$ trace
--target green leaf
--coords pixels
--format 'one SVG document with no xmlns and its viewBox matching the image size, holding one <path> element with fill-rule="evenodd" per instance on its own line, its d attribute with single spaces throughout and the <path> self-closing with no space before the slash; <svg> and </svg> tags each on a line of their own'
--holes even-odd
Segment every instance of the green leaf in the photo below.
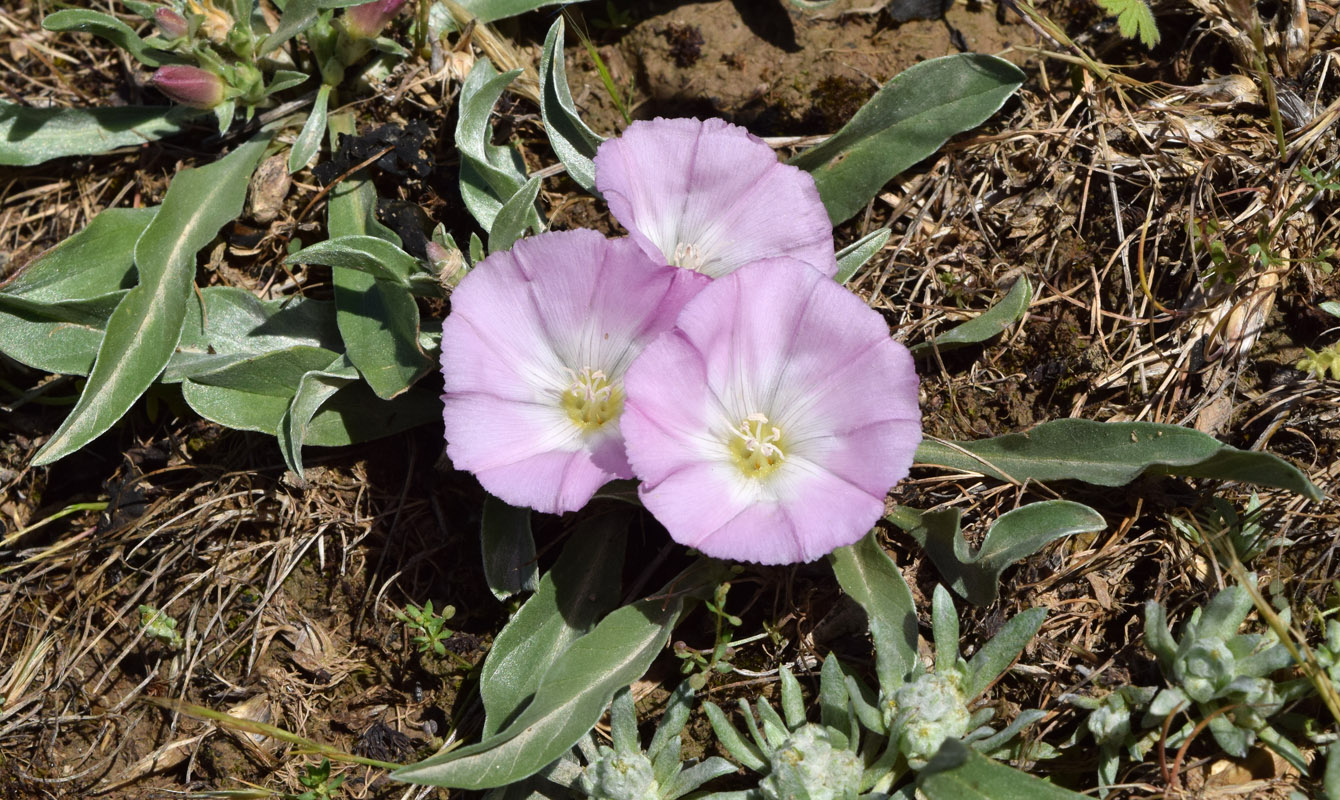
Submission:
<svg viewBox="0 0 1340 800">
<path fill-rule="evenodd" d="M 917 790 L 929 800 L 1087 800 L 1086 796 L 1059 787 L 1014 768 L 991 760 L 956 739 L 946 740 L 934 757 L 916 776 Z"/>
<path fill-rule="evenodd" d="M 945 351 L 982 342 L 1006 330 L 1023 316 L 1032 300 L 1032 286 L 1026 277 L 1020 276 L 1003 299 L 994 306 L 976 317 L 962 323 L 937 337 L 931 342 L 924 342 L 909 348 L 914 357 L 925 355 L 935 350 Z"/>
<path fill-rule="evenodd" d="M 574 642 L 545 673 L 530 704 L 509 727 L 480 743 L 436 756 L 393 772 L 391 777 L 414 784 L 473 789 L 481 789 L 504 785 L 535 773 L 568 750 L 597 723 L 615 692 L 641 677 L 668 641 L 669 634 L 682 609 L 683 599 L 657 597 L 619 608 L 604 618 L 591 632 Z"/>
<path fill-rule="evenodd" d="M 92 299 L 132 287 L 134 283 L 134 244 L 155 216 L 156 208 L 138 209 L 107 209 L 96 215 L 87 226 L 35 258 L 0 288 L 0 295 L 21 296 L 31 301 L 50 302 Z"/>
<path fill-rule="evenodd" d="M 523 591 L 535 591 L 539 579 L 535 544 L 531 529 L 531 509 L 514 507 L 490 495 L 484 501 L 481 523 L 481 544 L 484 572 L 489 588 L 499 601 Z"/>
<path fill-rule="evenodd" d="M 517 16 L 523 13 L 548 6 L 565 5 L 581 0 L 459 0 L 460 6 L 478 19 L 479 22 L 492 22 L 503 19 Z"/>
<path fill-rule="evenodd" d="M 281 69 L 274 72 L 271 78 L 271 82 L 266 86 L 265 91 L 267 96 L 301 85 L 307 82 L 312 77 L 305 72 Z M 324 132 L 324 119 L 318 134 Z M 323 107 L 321 112 L 324 118 L 325 109 Z"/>
<path fill-rule="evenodd" d="M 219 228 L 240 214 L 250 176 L 268 146 L 269 136 L 263 134 L 212 165 L 179 172 L 171 183 L 160 210 L 139 239 L 134 252 L 140 283 L 123 297 L 109 319 L 105 335 L 87 383 L 74 409 L 34 458 L 34 465 L 47 464 L 74 452 L 112 426 L 165 368 L 180 338 L 187 305 L 191 297 L 197 251 L 214 238 Z"/>
<path fill-rule="evenodd" d="M 420 261 L 407 253 L 395 244 L 375 236 L 359 235 L 348 235 L 333 238 L 307 247 L 288 257 L 285 263 L 306 264 L 316 264 L 362 271 L 376 278 L 409 287 L 411 276 L 423 271 Z"/>
<path fill-rule="evenodd" d="M 1149 49 L 1157 45 L 1161 38 L 1151 8 L 1142 0 L 1098 0 L 1099 4 L 1104 10 L 1118 18 L 1118 25 L 1122 36 L 1128 39 L 1138 38 Z"/>
<path fill-rule="evenodd" d="M 355 269 L 332 268 L 338 322 L 348 355 L 376 394 L 384 399 L 390 399 L 406 391 L 434 365 L 424 350 L 419 342 L 419 309 L 413 296 L 405 286 L 380 280 Z"/>
<path fill-rule="evenodd" d="M 618 603 L 629 515 L 624 512 L 593 517 L 577 526 L 554 567 L 541 578 L 535 594 L 521 607 L 496 638 L 480 673 L 480 694 L 487 714 L 482 734 L 486 740 L 504 728 L 532 698 L 541 677 L 563 651 L 591 628 Z"/>
<path fill-rule="evenodd" d="M 1200 432 L 1180 426 L 1156 423 L 1122 422 L 1107 423 L 1077 419 L 1063 419 L 1044 423 L 1024 433 L 1011 434 L 980 441 L 949 444 L 925 439 L 916 452 L 916 463 L 985 474 L 994 478 L 1020 484 L 1026 481 L 1077 480 L 1103 486 L 1122 486 L 1145 474 L 1241 481 L 1293 491 L 1318 501 L 1323 496 L 1301 471 L 1276 456 L 1265 453 L 1238 450 Z"/>
<path fill-rule="evenodd" d="M 917 619 L 910 590 L 897 567 L 878 543 L 873 530 L 856 544 L 838 548 L 828 557 L 840 585 L 866 612 L 876 651 L 876 671 L 880 685 L 890 690 L 902 684 L 917 659 Z"/>
<path fill-rule="evenodd" d="M 525 164 L 513 148 L 493 145 L 490 119 L 494 106 L 507 86 L 520 74 L 520 70 L 499 74 L 486 59 L 479 59 L 461 87 L 455 142 L 461 158 L 460 187 L 467 208 L 485 230 L 492 230 L 495 217 L 506 200 L 513 197 L 526 183 Z"/>
<path fill-rule="evenodd" d="M 311 26 L 316 20 L 320 4 L 314 0 L 288 0 L 275 30 L 266 37 L 257 52 L 262 55 L 268 54 Z"/>
<path fill-rule="evenodd" d="M 1069 501 L 1056 500 L 1033 503 L 1008 512 L 997 519 L 975 552 L 964 538 L 960 529 L 958 508 L 918 514 L 910 509 L 903 509 L 888 519 L 903 528 L 922 546 L 950 587 L 975 605 L 987 605 L 997 599 L 1000 574 L 1012 564 L 1032 555 L 1051 542 L 1075 533 L 1102 531 L 1106 526 L 1104 518 L 1089 506 Z M 915 524 L 905 525 L 914 517 Z"/>
<path fill-rule="evenodd" d="M 295 173 L 307 166 L 316 155 L 320 147 L 322 137 L 327 128 L 329 98 L 332 86 L 323 83 L 318 92 L 311 110 L 299 134 L 295 140 L 290 151 L 288 162 L 288 170 L 290 174 Z"/>
<path fill-rule="evenodd" d="M 212 372 L 274 352 L 300 346 L 323 349 L 335 356 L 342 344 L 336 324 L 333 303 L 299 297 L 263 301 L 248 291 L 233 287 L 207 287 L 200 292 L 204 300 L 203 314 L 199 304 L 193 299 L 189 302 L 180 340 L 160 380 L 165 383 L 173 383 Z"/>
<path fill-rule="evenodd" d="M 789 162 L 813 174 L 830 217 L 835 224 L 850 218 L 864 207 L 890 179 L 938 150 L 951 136 L 975 127 L 993 115 L 1024 81 L 1024 74 L 1010 63 L 996 57 L 973 54 L 959 54 L 932 59 L 913 66 L 891 79 L 832 138 L 798 155 Z"/>
<path fill-rule="evenodd" d="M 495 217 L 489 235 L 489 252 L 497 252 L 509 249 L 537 220 L 534 204 L 540 187 L 540 179 L 536 177 L 531 179 L 503 204 Z"/>
<path fill-rule="evenodd" d="M 540 67 L 541 85 L 541 116 L 551 145 L 571 178 L 589 193 L 596 194 L 593 158 L 603 138 L 590 129 L 581 118 L 576 109 L 567 80 L 563 50 L 564 36 L 564 20 L 560 15 L 548 31 L 543 47 Z"/>
<path fill-rule="evenodd" d="M 358 380 L 358 372 L 346 356 L 341 355 L 322 369 L 307 372 L 299 380 L 296 391 L 277 427 L 277 438 L 287 466 L 299 479 L 304 475 L 301 454 L 302 448 L 308 437 L 308 430 L 319 409 L 339 391 Z"/>
<path fill-rule="evenodd" d="M 253 356 L 182 382 L 183 396 L 192 409 L 206 419 L 229 428 L 276 434 L 304 374 L 328 366 L 339 354 L 323 348 L 300 345 Z"/>
<path fill-rule="evenodd" d="M 890 228 L 881 228 L 866 235 L 837 253 L 838 270 L 833 279 L 842 284 L 847 283 L 862 266 L 881 250 L 891 236 L 892 232 Z"/>
<path fill-rule="evenodd" d="M 121 291 L 90 299 L 51 303 L 35 302 L 23 296 L 11 296 L 0 292 L 0 352 L 32 368 L 53 373 L 87 375 L 92 368 L 103 338 L 108 319 L 127 292 Z"/>
<path fill-rule="evenodd" d="M 180 106 L 127 107 L 83 109 L 66 108 L 31 108 L 0 101 L 0 166 L 30 166 L 68 156 L 100 154 L 123 147 L 136 146 L 181 132 L 193 110 Z"/>
<path fill-rule="evenodd" d="M 324 404 L 308 426 L 305 444 L 309 446 L 340 447 L 381 438 L 426 424 L 441 421 L 441 400 L 437 393 L 415 388 L 388 401 L 377 397 L 365 383 L 360 381 L 351 384 L 339 390 Z"/>
<path fill-rule="evenodd" d="M 126 51 L 139 61 L 151 67 L 157 67 L 168 61 L 175 61 L 171 54 L 150 47 L 130 26 L 109 14 L 83 9 L 70 9 L 53 13 L 43 20 L 43 27 L 47 30 L 59 32 L 72 31 L 89 33 L 104 39 Z"/>
<path fill-rule="evenodd" d="M 419 309 L 409 289 L 397 283 L 378 279 L 357 269 L 337 266 L 332 269 L 338 325 L 349 357 L 379 398 L 391 399 L 404 392 L 434 364 L 420 345 Z M 328 214 L 328 228 L 332 237 L 338 239 L 351 236 L 377 237 L 399 247 L 398 237 L 375 220 L 376 193 L 365 171 L 359 171 L 332 191 Z M 349 113 L 329 116 L 329 126 L 332 137 L 339 133 L 350 134 L 354 131 L 354 119 Z"/>
<path fill-rule="evenodd" d="M 960 631 L 957 613 L 950 594 L 942 585 L 937 584 L 933 592 L 932 601 L 932 631 L 935 648 L 934 670 L 939 673 L 946 673 L 953 669 L 959 657 L 959 637 Z"/>
<path fill-rule="evenodd" d="M 1047 615 L 1047 608 L 1031 608 L 1013 617 L 997 632 L 994 637 L 980 648 L 968 662 L 969 677 L 965 689 L 966 694 L 971 700 L 984 692 L 993 681 L 1006 671 L 1037 633 Z"/>
</svg>

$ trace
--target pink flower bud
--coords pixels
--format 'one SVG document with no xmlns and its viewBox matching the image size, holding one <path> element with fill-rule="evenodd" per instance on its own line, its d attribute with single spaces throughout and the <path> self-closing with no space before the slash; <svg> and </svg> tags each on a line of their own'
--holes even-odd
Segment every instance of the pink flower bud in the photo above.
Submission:
<svg viewBox="0 0 1340 800">
<path fill-rule="evenodd" d="M 353 36 L 371 38 L 377 36 L 385 25 L 391 20 L 404 4 L 406 0 L 375 0 L 370 2 L 348 8 L 344 17 L 346 30 Z"/>
<path fill-rule="evenodd" d="M 189 32 L 189 25 L 186 19 L 178 12 L 170 8 L 163 7 L 155 10 L 154 15 L 157 26 L 168 39 L 177 39 L 187 36 Z"/>
<path fill-rule="evenodd" d="M 460 250 L 449 250 L 435 241 L 429 240 L 426 245 L 426 253 L 429 260 L 438 274 L 438 278 L 442 285 L 449 288 L 457 285 L 467 272 L 464 258 Z"/>
<path fill-rule="evenodd" d="M 212 109 L 224 100 L 224 83 L 218 75 L 197 67 L 184 65 L 170 65 L 158 69 L 150 79 L 150 83 L 173 101 L 201 109 Z"/>
</svg>

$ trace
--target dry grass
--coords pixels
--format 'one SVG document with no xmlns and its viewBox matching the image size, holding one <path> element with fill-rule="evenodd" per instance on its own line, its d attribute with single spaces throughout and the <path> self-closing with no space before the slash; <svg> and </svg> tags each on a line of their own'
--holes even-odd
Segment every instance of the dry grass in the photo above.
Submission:
<svg viewBox="0 0 1340 800">
<path fill-rule="evenodd" d="M 185 699 L 375 759 L 406 761 L 445 736 L 470 737 L 480 719 L 465 669 L 416 655 L 392 613 L 409 602 L 454 603 L 460 655 L 477 663 L 506 616 L 478 576 L 478 489 L 441 465 L 431 430 L 316 458 L 303 486 L 285 476 L 272 442 L 195 421 L 164 391 L 81 455 L 46 470 L 25 465 L 71 404 L 78 381 L 44 376 L 0 362 L 0 517 L 0 798 L 147 797 L 250 785 L 297 793 L 300 768 L 319 760 L 275 739 L 170 713 L 144 699 Z M 1020 274 L 1037 289 L 1024 321 L 995 342 L 922 362 L 927 433 L 947 439 L 988 437 L 1059 417 L 1179 423 L 1293 461 L 1330 495 L 1337 485 L 1340 406 L 1334 385 L 1292 370 L 1303 348 L 1336 339 L 1317 303 L 1340 296 L 1330 251 L 1338 230 L 1335 197 L 1311 194 L 1297 167 L 1330 175 L 1339 161 L 1335 8 L 1313 2 L 1311 23 L 1267 31 L 1268 70 L 1281 79 L 1291 120 L 1283 160 L 1258 85 L 1251 17 L 1208 0 L 1165 12 L 1196 32 L 1152 56 L 1086 29 L 1092 9 L 1049 8 L 1085 51 L 1140 63 L 1105 82 L 1072 67 L 1073 51 L 1043 40 L 1030 53 L 1030 82 L 996 119 L 890 185 L 841 240 L 890 224 L 894 239 L 850 284 L 909 342 L 922 341 L 994 303 Z M 1211 490 L 1244 504 L 1246 490 L 1146 480 L 1121 493 L 1081 487 L 1019 486 L 919 469 L 895 499 L 917 508 L 959 507 L 971 538 L 1003 513 L 1032 500 L 1065 496 L 1097 507 L 1110 523 L 1103 533 L 1063 540 L 1008 573 L 997 604 L 962 610 L 971 647 L 1024 607 L 1046 605 L 1052 614 L 1019 666 L 994 691 L 993 702 L 1049 711 L 1032 736 L 1056 743 L 1072 733 L 1079 718 L 1061 695 L 1159 679 L 1141 643 L 1141 604 L 1158 599 L 1179 618 L 1229 580 L 1221 561 L 1178 536 L 1167 520 L 1191 515 Z M 177 166 L 209 155 L 173 142 L 0 174 L 0 276 L 13 271 L 108 207 L 154 204 Z M 731 611 L 745 617 L 744 637 L 774 626 L 788 643 L 754 642 L 736 657 L 750 672 L 716 679 L 711 697 L 770 688 L 777 662 L 810 665 L 831 647 L 858 663 L 870 653 L 823 567 L 746 571 L 731 595 Z M 35 3 L 0 10 L 0 85 L 11 101 L 63 105 L 138 101 L 143 77 L 124 56 L 85 37 L 44 33 Z M 1284 587 L 1302 641 L 1317 634 L 1311 614 L 1335 603 L 1337 506 L 1265 491 L 1268 524 L 1295 543 L 1250 565 Z M 372 120 L 429 119 L 439 130 L 473 46 L 525 62 L 535 48 L 483 32 L 446 50 L 439 70 L 411 64 L 386 93 L 358 106 Z M 209 280 L 277 291 L 321 291 L 318 277 L 267 268 L 318 188 L 301 173 L 262 246 L 216 253 Z M 1271 798 L 1311 783 L 1272 764 L 1216 789 L 1221 763 L 1203 736 L 1178 763 L 1177 784 L 1204 796 L 1236 790 Z M 377 768 L 340 766 L 347 797 L 423 797 L 434 793 L 390 783 Z M 610 228 L 598 209 L 557 176 L 544 187 L 553 216 Z M 938 576 L 908 537 L 891 532 L 887 542 L 923 603 Z M 531 105 L 510 105 L 502 123 L 519 134 L 534 168 L 549 166 Z M 1146 797 L 1174 788 L 1154 758 L 1127 773 L 1121 796 Z M 180 648 L 145 635 L 141 604 L 177 619 Z M 1094 764 L 1071 760 L 1037 769 L 1085 785 Z M 443 196 L 418 196 L 433 214 L 452 214 L 449 175 L 430 182 Z M 690 626 L 676 635 L 705 648 L 704 631 Z M 668 686 L 676 665 L 672 658 L 651 676 Z M 662 547 L 654 537 L 633 543 L 651 558 Z M 541 546 L 563 527 L 555 521 L 541 531 Z M 1273 257 L 1263 263 L 1249 248 L 1263 243 Z"/>
</svg>

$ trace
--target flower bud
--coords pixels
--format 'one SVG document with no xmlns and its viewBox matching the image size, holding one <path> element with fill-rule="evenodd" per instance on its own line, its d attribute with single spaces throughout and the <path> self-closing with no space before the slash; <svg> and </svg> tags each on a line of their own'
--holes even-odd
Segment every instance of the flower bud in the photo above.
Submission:
<svg viewBox="0 0 1340 800">
<path fill-rule="evenodd" d="M 236 25 L 233 19 L 226 11 L 215 6 L 213 0 L 187 0 L 188 8 L 191 12 L 201 18 L 200 29 L 209 40 L 217 44 L 222 44 Z"/>
<path fill-rule="evenodd" d="M 224 83 L 218 75 L 193 66 L 183 65 L 169 65 L 158 69 L 149 80 L 152 85 L 173 101 L 201 109 L 212 109 L 224 100 Z"/>
<path fill-rule="evenodd" d="M 406 0 L 376 0 L 347 8 L 344 19 L 345 29 L 351 36 L 366 38 L 375 38 L 404 4 Z"/>
<path fill-rule="evenodd" d="M 162 33 L 169 39 L 177 39 L 186 37 L 189 33 L 189 23 L 182 15 L 172 8 L 163 7 L 155 9 L 154 14 L 155 23 Z"/>
<path fill-rule="evenodd" d="M 429 240 L 426 245 L 426 253 L 430 262 L 437 273 L 438 280 L 445 287 L 451 288 L 458 284 L 467 272 L 465 261 L 462 253 L 458 250 L 449 250 L 437 242 Z"/>
</svg>

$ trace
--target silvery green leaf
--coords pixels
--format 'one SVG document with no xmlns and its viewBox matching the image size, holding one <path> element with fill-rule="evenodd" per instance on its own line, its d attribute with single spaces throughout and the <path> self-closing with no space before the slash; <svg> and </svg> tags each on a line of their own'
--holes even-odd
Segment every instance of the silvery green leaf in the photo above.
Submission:
<svg viewBox="0 0 1340 800">
<path fill-rule="evenodd" d="M 301 479 L 303 473 L 301 451 L 308 438 L 308 430 L 319 409 L 338 392 L 358 380 L 358 372 L 343 353 L 322 369 L 307 372 L 299 380 L 296 391 L 277 427 L 278 440 L 288 468 Z"/>
<path fill-rule="evenodd" d="M 892 231 L 888 228 L 880 228 L 864 236 L 836 253 L 838 268 L 834 278 L 840 284 L 845 284 L 854 276 L 857 271 L 880 251 L 890 238 Z"/>
<path fill-rule="evenodd" d="M 69 156 L 98 154 L 124 147 L 136 146 L 181 132 L 194 110 L 182 106 L 114 107 L 84 109 L 68 108 L 33 108 L 0 101 L 0 166 L 30 166 Z"/>
<path fill-rule="evenodd" d="M 980 473 L 1010 482 L 1076 480 L 1103 486 L 1123 486 L 1143 474 L 1236 480 L 1294 491 L 1312 499 L 1321 499 L 1321 492 L 1296 467 L 1269 453 L 1238 450 L 1198 431 L 1172 424 L 1132 422 L 1103 422 L 1070 418 L 1045 422 L 1025 432 L 976 441 L 948 444 L 927 439 L 917 448 L 916 463 Z"/>
<path fill-rule="evenodd" d="M 332 86 L 323 83 L 318 92 L 310 112 L 291 148 L 288 161 L 288 170 L 290 174 L 297 172 L 309 164 L 318 152 L 322 138 L 327 128 L 328 101 Z"/>
<path fill-rule="evenodd" d="M 1086 796 L 1060 787 L 1014 768 L 992 761 L 959 741 L 951 739 L 945 741 L 941 748 L 917 776 L 916 788 L 929 800 L 1080 800 Z"/>
<path fill-rule="evenodd" d="M 485 230 L 492 230 L 495 217 L 505 201 L 515 195 L 526 183 L 525 166 L 513 148 L 496 146 L 491 143 L 492 126 L 489 121 L 495 104 L 508 85 L 520 74 L 520 70 L 499 74 L 485 58 L 475 62 L 461 88 L 455 141 L 462 160 L 460 174 L 462 196 L 470 212 Z"/>
<path fill-rule="evenodd" d="M 320 348 L 336 353 L 342 348 L 332 303 L 299 297 L 265 301 L 244 289 L 217 286 L 204 288 L 200 294 L 204 301 L 203 309 L 194 297 L 188 304 L 180 340 L 160 379 L 163 383 L 172 383 L 218 370 L 230 365 L 296 346 Z"/>
<path fill-rule="evenodd" d="M 663 749 L 680 740 L 682 731 L 689 718 L 694 691 L 688 681 L 683 681 L 675 690 L 668 703 L 647 752 L 655 760 Z"/>
<path fill-rule="evenodd" d="M 492 22 L 502 19 L 518 16 L 526 12 L 552 5 L 566 5 L 580 0 L 459 0 L 460 6 L 480 22 Z"/>
<path fill-rule="evenodd" d="M 910 590 L 897 567 L 880 546 L 873 531 L 854 545 L 837 548 L 828 558 L 841 587 L 866 611 L 876 651 L 876 669 L 880 685 L 890 690 L 900 684 L 911 669 L 917 657 L 917 620 Z"/>
<path fill-rule="evenodd" d="M 929 355 L 933 350 L 946 351 L 985 341 L 1003 332 L 1023 317 L 1031 301 L 1033 294 L 1031 285 L 1025 276 L 1020 276 L 1007 293 L 995 306 L 937 336 L 931 341 L 915 345 L 909 349 L 914 356 Z"/>
<path fill-rule="evenodd" d="M 161 207 L 135 245 L 135 259 L 139 276 L 138 285 L 121 298 L 109 321 L 87 384 L 73 410 L 33 459 L 34 465 L 48 464 L 78 450 L 112 426 L 162 372 L 180 338 L 187 305 L 192 295 L 196 252 L 213 239 L 220 227 L 240 214 L 249 179 L 270 141 L 264 133 L 214 164 L 176 173 Z"/>
<path fill-rule="evenodd" d="M 104 39 L 126 51 L 137 60 L 151 67 L 157 67 L 176 58 L 170 54 L 150 47 L 129 25 L 106 13 L 84 9 L 67 9 L 48 15 L 43 21 L 43 27 L 50 31 L 72 31 L 89 33 Z"/>
<path fill-rule="evenodd" d="M 956 611 L 948 591 L 941 585 L 937 584 L 933 592 L 932 615 L 933 636 L 936 648 L 934 669 L 938 672 L 947 672 L 953 669 L 958 660 L 959 632 L 959 624 Z"/>
<path fill-rule="evenodd" d="M 53 373 L 87 375 L 92 368 L 104 335 L 107 322 L 126 294 L 124 290 L 94 298 L 59 302 L 38 302 L 25 297 L 0 293 L 0 353 L 32 368 Z"/>
<path fill-rule="evenodd" d="M 628 517 L 622 514 L 607 514 L 584 521 L 574 532 L 552 569 L 541 578 L 535 594 L 520 608 L 495 639 L 480 673 L 480 693 L 486 716 L 482 734 L 487 739 L 503 729 L 532 699 L 541 676 L 572 643 L 590 630 L 618 601 Z"/>
<path fill-rule="evenodd" d="M 359 270 L 379 279 L 409 287 L 411 277 L 422 270 L 422 263 L 393 243 L 375 236 L 361 235 L 345 235 L 334 237 L 307 247 L 289 256 L 284 263 L 303 264 L 315 264 Z"/>
<path fill-rule="evenodd" d="M 662 800 L 674 800 L 696 790 L 709 781 L 735 773 L 737 769 L 734 765 L 722 758 L 713 756 L 682 770 L 672 778 Z"/>
<path fill-rule="evenodd" d="M 785 718 L 785 726 L 790 729 L 797 728 L 806 722 L 802 689 L 799 683 L 789 668 L 784 664 L 780 666 L 781 704 Z"/>
<path fill-rule="evenodd" d="M 981 647 L 968 662 L 968 679 L 965 691 L 969 698 L 976 698 L 1010 666 L 1036 634 L 1048 614 L 1046 608 L 1033 608 L 1020 613 L 1012 618 L 1002 626 L 995 636 Z"/>
<path fill-rule="evenodd" d="M 576 743 L 598 720 L 615 692 L 643 675 L 666 642 L 682 608 L 682 598 L 655 597 L 615 610 L 566 650 L 543 675 L 532 701 L 508 727 L 479 743 L 444 753 L 393 772 L 394 779 L 424 785 L 479 789 L 502 785 L 533 774 Z"/>
<path fill-rule="evenodd" d="M 555 152 L 573 180 L 586 191 L 596 195 L 594 165 L 593 161 L 597 148 L 603 139 L 588 127 L 577 112 L 569 87 L 566 74 L 563 49 L 564 35 L 564 20 L 560 15 L 548 31 L 543 47 L 540 67 L 541 79 L 541 113 L 546 133 Z"/>
<path fill-rule="evenodd" d="M 991 55 L 961 54 L 932 59 L 910 67 L 883 86 L 833 137 L 793 158 L 790 163 L 812 173 L 834 224 L 852 217 L 872 199 L 890 179 L 935 152 L 951 136 L 979 125 L 999 109 L 1023 82 L 1024 74 L 1010 63 Z"/>
<path fill-rule="evenodd" d="M 821 670 L 819 702 L 821 715 L 821 723 L 843 734 L 855 746 L 855 739 L 858 727 L 855 723 L 855 717 L 849 708 L 848 691 L 845 676 L 835 654 L 830 652 L 825 658 Z"/>
<path fill-rule="evenodd" d="M 307 73 L 293 70 L 276 70 L 272 76 L 271 81 L 265 90 L 267 96 L 298 86 L 306 82 L 310 77 Z M 321 130 L 317 133 L 318 141 L 321 134 L 324 130 L 324 120 L 321 126 Z"/>
<path fill-rule="evenodd" d="M 763 772 L 767 766 L 764 755 L 757 745 L 747 741 L 731 723 L 723 710 L 710 701 L 704 701 L 703 708 L 708 717 L 718 742 L 743 765 L 756 772 Z"/>
<path fill-rule="evenodd" d="M 488 240 L 490 253 L 509 249 L 538 219 L 534 205 L 540 186 L 540 179 L 536 177 L 531 179 L 503 204 L 494 218 Z"/>
</svg>

